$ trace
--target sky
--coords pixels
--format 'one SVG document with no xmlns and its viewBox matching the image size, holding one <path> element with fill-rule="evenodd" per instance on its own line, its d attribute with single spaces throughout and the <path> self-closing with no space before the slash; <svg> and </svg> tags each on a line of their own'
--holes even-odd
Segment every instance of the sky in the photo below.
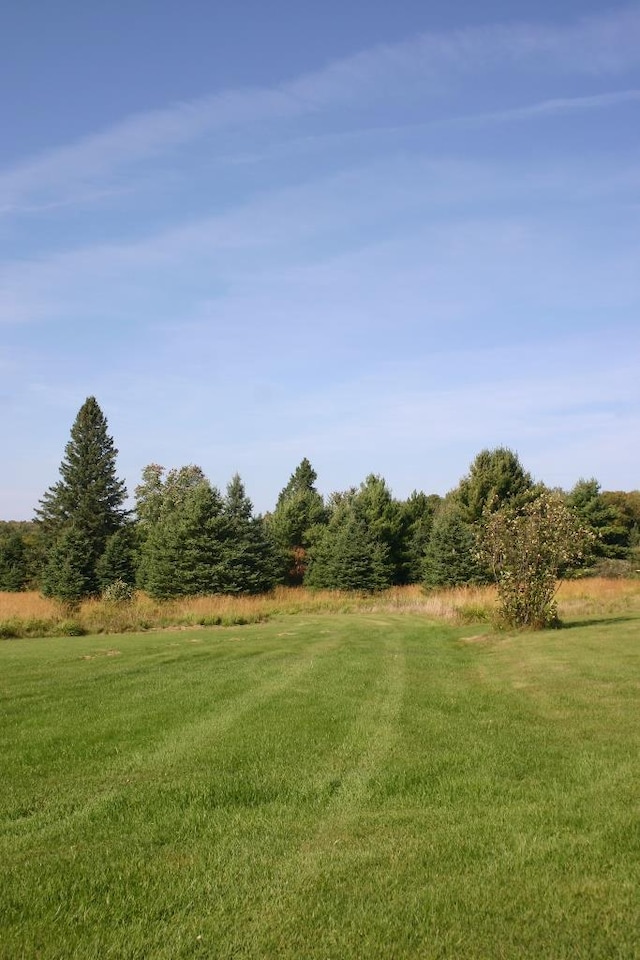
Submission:
<svg viewBox="0 0 640 960">
<path fill-rule="evenodd" d="M 556 2 L 406 0 L 236 1 L 113 0 L 108 4 L 23 0 L 0 13 L 0 519 L 28 519 L 58 470 L 76 413 L 88 395 L 97 397 L 118 450 L 118 472 L 132 494 L 145 464 L 198 464 L 220 489 L 239 471 L 257 510 L 268 511 L 302 457 L 311 459 L 323 494 L 358 484 L 370 473 L 381 474 L 401 499 L 415 489 L 443 494 L 456 485 L 480 449 L 508 445 L 537 480 L 569 490 L 580 477 L 596 477 L 604 489 L 638 489 L 640 478 L 640 3 L 622 6 L 587 0 Z"/>
</svg>

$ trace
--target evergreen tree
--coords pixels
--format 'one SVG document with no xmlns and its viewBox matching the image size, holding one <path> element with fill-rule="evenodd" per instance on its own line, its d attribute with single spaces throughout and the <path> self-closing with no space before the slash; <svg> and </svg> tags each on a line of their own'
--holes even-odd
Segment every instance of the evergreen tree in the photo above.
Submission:
<svg viewBox="0 0 640 960">
<path fill-rule="evenodd" d="M 73 525 L 66 525 L 61 531 L 59 535 L 49 548 L 46 563 L 41 575 L 41 588 L 43 595 L 57 598 L 72 607 L 81 600 L 95 591 L 95 569 L 92 565 L 91 551 L 92 545 L 87 536 Z"/>
<path fill-rule="evenodd" d="M 116 460 L 117 452 L 107 431 L 107 422 L 95 398 L 90 396 L 80 409 L 71 430 L 71 434 L 60 469 L 61 479 L 44 493 L 36 514 L 47 556 L 46 565 L 49 569 L 46 575 L 47 590 L 55 581 L 50 569 L 53 556 L 60 556 L 61 543 L 67 550 L 82 542 L 85 552 L 84 558 L 69 557 L 70 570 L 83 569 L 82 581 L 87 595 L 98 589 L 97 563 L 105 548 L 108 538 L 124 525 L 126 514 L 123 505 L 126 495 L 124 483 L 116 477 Z M 69 537 L 62 537 L 69 530 Z"/>
<path fill-rule="evenodd" d="M 307 561 L 307 553 L 310 543 L 310 532 L 313 527 L 326 521 L 326 513 L 323 500 L 315 486 L 317 475 L 308 459 L 304 458 L 291 476 L 288 482 L 279 495 L 275 509 L 266 519 L 269 533 L 279 554 L 282 573 L 285 581 L 291 584 L 299 584 L 303 579 Z"/>
<path fill-rule="evenodd" d="M 142 589 L 148 589 L 150 562 L 156 566 L 153 576 L 156 585 L 163 562 L 161 558 L 169 549 L 169 544 L 175 533 L 174 529 L 180 512 L 192 490 L 203 484 L 209 484 L 200 466 L 189 465 L 166 472 L 163 466 L 153 463 L 144 468 L 141 482 L 135 490 L 137 523 L 136 528 L 137 547 L 136 584 Z M 167 589 L 170 589 L 170 566 L 167 572 Z"/>
<path fill-rule="evenodd" d="M 469 472 L 460 482 L 453 495 L 457 502 L 463 520 L 471 524 L 481 522 L 486 516 L 507 505 L 519 507 L 531 500 L 534 494 L 534 484 L 530 474 L 525 471 L 516 453 L 507 448 L 501 447 L 492 450 L 486 449 L 478 454 L 471 465 Z"/>
<path fill-rule="evenodd" d="M 435 515 L 442 501 L 441 497 L 436 494 L 427 495 L 422 492 L 415 491 L 400 505 L 403 528 L 403 564 L 402 581 L 408 583 L 419 583 L 423 578 L 424 559 L 431 535 Z"/>
<path fill-rule="evenodd" d="M 23 535 L 17 530 L 12 530 L 0 534 L 0 591 L 19 591 L 25 589 L 29 578 L 29 569 L 27 547 Z"/>
<path fill-rule="evenodd" d="M 395 500 L 384 478 L 371 473 L 360 486 L 353 497 L 351 505 L 354 514 L 366 528 L 371 541 L 384 547 L 385 564 L 387 568 L 386 582 L 396 584 L 405 582 L 404 561 L 404 542 L 405 526 L 402 508 L 399 502 Z"/>
<path fill-rule="evenodd" d="M 224 560 L 224 545 L 227 535 L 227 525 L 220 492 L 205 479 L 186 490 L 179 501 L 168 499 L 159 515 L 159 519 L 150 525 L 144 545 L 145 588 L 152 596 L 162 599 L 179 596 L 203 595 L 220 592 L 223 586 Z"/>
<path fill-rule="evenodd" d="M 117 531 L 108 538 L 103 552 L 96 566 L 97 579 L 101 592 L 118 580 L 133 587 L 136 577 L 135 554 L 135 532 L 133 526 L 128 524 Z"/>
<path fill-rule="evenodd" d="M 423 568 L 423 578 L 426 587 L 450 587 L 483 581 L 484 577 L 476 556 L 478 544 L 473 528 L 463 518 L 462 512 L 454 501 L 444 503 L 434 520 L 431 536 L 425 552 Z"/>
<path fill-rule="evenodd" d="M 268 591 L 273 588 L 278 578 L 278 572 L 276 554 L 272 543 L 267 536 L 262 519 L 253 516 L 253 506 L 237 473 L 228 485 L 223 507 L 223 516 L 226 520 L 225 537 L 222 565 L 221 590 L 226 593 L 247 593 L 254 594 Z"/>
<path fill-rule="evenodd" d="M 607 500 L 600 491 L 600 483 L 594 478 L 578 481 L 567 497 L 567 504 L 595 536 L 591 552 L 592 558 L 623 559 L 628 555 L 629 533 L 625 528 L 621 513 L 616 505 Z"/>
<path fill-rule="evenodd" d="M 328 525 L 313 527 L 308 567 L 305 577 L 305 585 L 318 588 L 350 590 L 375 591 L 392 585 L 395 568 L 388 547 L 372 523 L 368 525 L 358 503 L 359 491 L 351 490 L 343 494 L 337 494 L 332 497 L 332 513 Z"/>
</svg>

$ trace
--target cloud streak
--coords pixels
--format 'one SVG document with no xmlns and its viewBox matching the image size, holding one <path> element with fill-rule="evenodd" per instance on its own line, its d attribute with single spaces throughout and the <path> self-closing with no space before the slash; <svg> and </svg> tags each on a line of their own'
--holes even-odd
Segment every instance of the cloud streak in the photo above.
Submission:
<svg viewBox="0 0 640 960">
<path fill-rule="evenodd" d="M 443 34 L 430 34 L 392 45 L 383 45 L 346 58 L 272 89 L 233 90 L 129 117 L 118 124 L 0 172 L 0 212 L 13 213 L 30 206 L 65 202 L 64 198 L 86 198 L 101 183 L 106 190 L 118 174 L 139 163 L 152 161 L 170 152 L 222 131 L 236 132 L 258 122 L 280 123 L 358 108 L 379 110 L 386 105 L 399 103 L 411 90 L 421 103 L 442 96 L 444 89 L 453 78 L 499 71 L 551 71 L 559 74 L 616 75 L 640 64 L 640 7 L 634 6 L 619 12 L 585 19 L 563 27 L 519 25 L 474 28 Z M 552 100 L 542 105 L 513 112 L 515 118 L 579 108 L 574 101 Z M 635 91 L 583 99 L 582 109 L 635 100 Z"/>
</svg>

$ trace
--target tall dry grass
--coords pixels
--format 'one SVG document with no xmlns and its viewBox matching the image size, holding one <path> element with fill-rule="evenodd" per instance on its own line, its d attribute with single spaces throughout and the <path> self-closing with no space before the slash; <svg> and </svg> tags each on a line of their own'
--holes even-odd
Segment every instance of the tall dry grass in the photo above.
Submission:
<svg viewBox="0 0 640 960">
<path fill-rule="evenodd" d="M 161 628 L 248 624 L 286 615 L 367 611 L 423 613 L 427 618 L 455 623 L 468 623 L 491 620 L 496 604 L 496 593 L 494 587 L 468 587 L 426 592 L 418 585 L 393 588 L 379 594 L 371 595 L 281 587 L 270 593 L 254 597 L 210 596 L 157 601 L 139 592 L 131 602 L 116 604 L 96 599 L 86 600 L 78 609 L 71 612 L 58 603 L 35 592 L 12 593 L 0 592 L 0 637 L 48 636 L 81 633 L 119 633 Z M 558 595 L 559 613 L 565 619 L 640 611 L 640 580 L 589 578 L 561 583 Z"/>
</svg>

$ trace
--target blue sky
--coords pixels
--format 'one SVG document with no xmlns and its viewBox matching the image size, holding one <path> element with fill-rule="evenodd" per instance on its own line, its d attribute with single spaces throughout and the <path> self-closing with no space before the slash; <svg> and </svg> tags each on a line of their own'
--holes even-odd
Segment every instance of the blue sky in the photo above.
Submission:
<svg viewBox="0 0 640 960">
<path fill-rule="evenodd" d="M 568 488 L 582 476 L 596 476 L 606 490 L 640 487 L 640 4 L 489 2 L 241 2 L 36 3 L 26 0 L 3 11 L 0 27 L 0 402 L 0 518 L 28 518 L 44 490 L 54 482 L 76 412 L 88 394 L 97 396 L 119 450 L 119 472 L 132 492 L 146 463 L 199 464 L 219 487 L 239 470 L 258 509 L 269 509 L 301 457 L 310 457 L 324 493 L 359 483 L 370 471 L 384 475 L 397 496 L 450 490 L 482 447 L 511 445 L 538 480 Z"/>
</svg>

